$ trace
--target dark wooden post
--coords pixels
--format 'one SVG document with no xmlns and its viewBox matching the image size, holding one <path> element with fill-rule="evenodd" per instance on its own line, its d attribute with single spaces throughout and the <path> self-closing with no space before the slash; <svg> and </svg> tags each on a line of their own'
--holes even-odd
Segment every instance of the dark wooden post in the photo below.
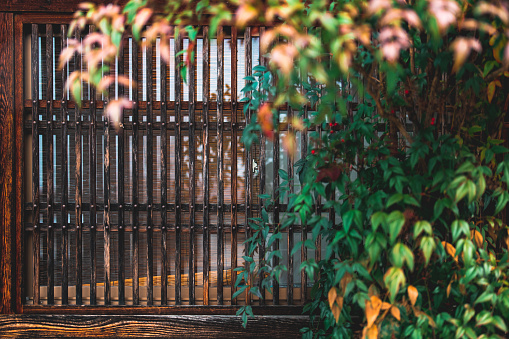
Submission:
<svg viewBox="0 0 509 339">
<path fill-rule="evenodd" d="M 16 255 L 15 201 L 15 182 L 20 179 L 14 173 L 15 145 L 14 120 L 15 116 L 14 111 L 14 25 L 12 13 L 0 13 L 0 80 L 0 125 L 0 244 L 0 314 L 15 313 L 16 287 L 15 281 Z"/>
</svg>

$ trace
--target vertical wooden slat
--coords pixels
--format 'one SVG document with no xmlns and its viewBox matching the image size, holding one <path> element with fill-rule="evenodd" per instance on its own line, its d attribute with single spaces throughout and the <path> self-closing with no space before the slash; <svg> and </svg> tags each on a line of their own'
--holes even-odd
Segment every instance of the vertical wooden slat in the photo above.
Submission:
<svg viewBox="0 0 509 339">
<path fill-rule="evenodd" d="M 153 101 L 152 62 L 152 53 L 153 49 L 150 45 L 146 47 L 146 63 L 147 67 L 146 71 L 147 77 L 147 144 L 147 203 L 147 258 L 147 274 L 148 286 L 147 305 L 153 305 L 153 107 Z"/>
<path fill-rule="evenodd" d="M 125 305 L 125 275 L 124 252 L 124 241 L 125 237 L 124 222 L 124 149 L 124 137 L 123 114 L 122 114 L 120 127 L 118 133 L 118 176 L 117 180 L 118 188 L 118 202 L 119 206 L 118 219 L 118 291 L 119 305 Z M 124 46 L 126 41 L 125 38 L 120 48 L 118 60 L 118 71 L 119 75 L 124 74 Z M 119 86 L 119 97 L 123 96 L 125 91 L 123 86 Z"/>
<path fill-rule="evenodd" d="M 138 132 L 139 128 L 138 105 L 138 91 L 135 87 L 132 92 L 133 106 L 132 110 L 133 118 L 133 131 L 132 154 L 132 158 L 133 198 L 133 249 L 133 304 L 138 306 L 139 302 L 139 243 L 138 216 Z M 138 84 L 138 45 L 134 39 L 132 39 L 132 74 L 133 84 Z"/>
<path fill-rule="evenodd" d="M 25 121 L 24 110 L 24 94 L 23 83 L 24 73 L 23 60 L 25 60 L 24 52 L 23 23 L 20 17 L 10 13 L 3 13 L 1 20 L 4 24 L 2 33 L 7 35 L 0 39 L 7 47 L 14 42 L 14 50 L 5 49 L 0 55 L 0 59 L 15 61 L 4 69 L 3 80 L 4 85 L 7 90 L 4 95 L 9 99 L 9 93 L 12 89 L 14 107 L 5 104 L 4 111 L 8 112 L 13 108 L 12 120 L 14 124 L 14 130 L 13 139 L 14 145 L 22 145 L 24 141 L 24 130 L 23 125 Z M 22 313 L 26 293 L 22 294 L 25 288 L 23 276 L 26 268 L 24 262 L 27 258 L 24 245 L 25 235 L 21 228 L 14 225 L 24 225 L 25 215 L 23 203 L 26 199 L 25 191 L 28 185 L 27 178 L 23 177 L 25 172 L 24 151 L 23 147 L 9 147 L 8 142 L 1 142 L 8 149 L 13 149 L 13 158 L 14 164 L 13 181 L 14 187 L 13 192 L 14 220 L 12 232 L 8 234 L 4 228 L 5 239 L 12 237 L 14 241 L 12 242 L 14 259 L 12 263 L 14 278 L 11 285 L 13 293 L 12 300 L 15 313 Z M 5 254 L 1 254 L 3 260 L 8 260 L 11 247 L 5 245 L 3 249 Z M 1 213 L 5 218 L 0 224 L 10 219 L 7 212 L 10 208 L 1 202 L 0 203 L 6 209 Z M 9 119 L 0 123 L 3 127 L 9 129 Z M 0 177 L 7 178 L 8 168 L 6 172 L 0 173 Z M 9 272 L 3 272 L 4 279 L 9 279 Z M 7 159 L 1 161 L 4 165 L 9 159 L 7 152 Z M 4 294 L 2 298 L 7 301 L 8 295 Z M 2 313 L 2 301 L 0 301 L 0 313 Z M 10 186 L 2 186 L 8 191 Z M 4 288 L 8 288 L 9 284 L 4 284 Z M 8 308 L 3 311 L 9 313 Z M 4 157 L 0 153 L 0 158 Z"/>
<path fill-rule="evenodd" d="M 237 28 L 232 26 L 231 31 L 231 84 L 232 122 L 232 153 L 231 176 L 231 204 L 232 208 L 231 213 L 231 266 L 230 270 L 231 282 L 231 295 L 235 294 L 236 288 L 235 290 L 236 273 L 235 269 L 237 264 Z M 232 305 L 236 304 L 236 300 L 232 299 Z"/>
<path fill-rule="evenodd" d="M 33 120 L 32 133 L 32 189 L 33 215 L 33 222 L 34 226 L 33 239 L 33 257 L 34 273 L 33 282 L 34 304 L 40 304 L 40 256 L 39 258 L 40 244 L 39 215 L 39 155 L 39 136 L 38 132 L 39 116 L 38 108 L 39 90 L 39 79 L 38 75 L 39 61 L 39 46 L 38 42 L 39 38 L 38 28 L 38 24 L 33 24 L 31 36 L 31 55 L 32 71 L 31 75 L 32 79 L 32 116 Z"/>
<path fill-rule="evenodd" d="M 223 236 L 224 214 L 223 210 L 224 200 L 224 181 L 223 164 L 224 160 L 223 147 L 223 91 L 224 82 L 223 84 L 224 68 L 223 62 L 224 54 L 224 38 L 223 27 L 219 26 L 217 32 L 217 50 L 218 70 L 217 79 L 217 89 L 218 93 L 217 98 L 217 153 L 218 151 L 217 159 L 218 184 L 217 215 L 217 298 L 218 305 L 223 305 L 223 277 L 224 259 Z"/>
<path fill-rule="evenodd" d="M 266 172 L 266 149 L 265 145 L 266 143 L 266 139 L 265 135 L 261 132 L 260 139 L 260 175 L 260 195 L 265 194 Z M 265 241 L 263 241 L 260 247 L 259 252 L 260 261 L 263 261 L 265 257 Z M 262 37 L 265 31 L 265 27 L 261 27 L 260 30 L 259 49 L 261 52 L 261 43 Z M 262 286 L 262 279 L 259 279 L 259 289 L 262 295 L 266 295 Z M 260 55 L 260 63 L 262 66 L 266 66 L 266 58 Z M 264 208 L 262 198 L 260 200 L 260 209 Z M 265 299 L 261 299 L 261 304 L 265 304 Z"/>
<path fill-rule="evenodd" d="M 108 305 L 111 303 L 111 256 L 110 211 L 111 202 L 110 193 L 110 150 L 110 125 L 109 118 L 106 117 L 104 121 L 104 158 L 103 162 L 104 170 L 104 200 L 105 204 L 104 209 L 104 218 L 103 216 L 104 228 L 103 232 L 104 240 L 104 270 L 105 274 L 104 295 L 105 304 Z"/>
<path fill-rule="evenodd" d="M 92 85 L 90 88 L 90 120 L 91 118 L 89 133 L 89 148 L 90 180 L 90 239 L 90 248 L 91 268 L 90 301 L 91 305 L 95 305 L 96 303 L 97 266 L 96 245 L 97 208 L 96 185 L 97 178 L 96 171 L 96 129 L 97 125 L 96 112 L 96 101 L 95 103 L 96 95 L 95 89 Z M 93 26 L 90 26 L 90 33 L 94 30 Z"/>
<path fill-rule="evenodd" d="M 246 160 L 245 203 L 245 219 L 244 228 L 246 240 L 249 238 L 251 233 L 249 224 L 251 216 L 251 208 L 252 172 L 252 151 L 246 149 Z M 245 54 L 245 73 L 246 77 L 252 75 L 252 49 L 251 28 L 247 27 L 244 34 Z M 247 288 L 245 296 L 245 301 L 248 306 L 251 302 L 251 297 Z M 251 116 L 252 112 L 248 109 L 246 117 L 246 124 L 249 124 L 251 120 Z M 245 242 L 245 251 L 246 255 L 249 255 L 249 244 Z M 252 282 L 252 277 L 249 273 L 247 284 L 250 286 Z M 248 264 L 246 261 L 246 269 Z"/>
<path fill-rule="evenodd" d="M 274 206 L 273 217 L 274 233 L 280 232 L 279 227 L 279 194 L 278 190 L 279 186 L 279 141 L 280 133 L 276 130 L 274 131 L 273 154 L 273 194 Z M 273 281 L 273 305 L 279 305 L 279 284 L 276 278 Z M 273 250 L 275 251 L 279 250 L 280 241 L 278 239 L 273 242 Z M 276 255 L 273 258 L 273 267 L 279 266 L 279 259 Z"/>
<path fill-rule="evenodd" d="M 288 230 L 288 238 L 287 242 L 288 256 L 287 286 L 287 301 L 288 305 L 293 305 L 293 257 L 291 254 L 294 244 L 294 239 L 293 224 L 290 224 Z M 293 193 L 294 189 L 293 184 L 293 158 L 289 153 L 288 158 L 288 171 L 289 193 L 290 197 Z M 293 114 L 292 109 L 288 104 L 288 133 L 294 133 L 292 126 L 292 120 Z"/>
<path fill-rule="evenodd" d="M 208 108 L 209 100 L 209 46 L 208 27 L 204 27 L 203 30 L 203 86 L 203 115 L 204 119 L 203 142 L 204 145 L 203 150 L 203 169 L 204 191 L 203 225 L 203 301 L 204 305 L 209 305 L 209 272 L 210 268 L 209 239 L 209 157 L 209 106 Z"/>
<path fill-rule="evenodd" d="M 301 263 L 307 261 L 307 249 L 304 245 L 304 243 L 307 239 L 307 225 L 302 223 L 301 228 L 301 239 L 302 243 L 301 252 Z M 307 276 L 305 270 L 301 270 L 301 302 L 303 305 L 306 301 L 307 295 Z M 308 136 L 306 131 L 303 131 L 301 139 L 301 151 L 302 157 L 307 157 L 308 153 Z M 306 102 L 304 109 L 303 120 L 307 119 L 308 113 L 308 106 Z M 303 84 L 307 79 L 307 74 L 301 74 L 301 80 Z M 306 91 L 302 84 L 300 89 L 303 96 Z"/>
<path fill-rule="evenodd" d="M 68 241 L 68 234 L 67 230 L 68 224 L 68 215 L 67 211 L 68 197 L 68 159 L 67 126 L 67 102 L 66 91 L 63 85 L 66 83 L 68 64 L 65 64 L 61 72 L 62 81 L 61 124 L 62 124 L 61 133 L 62 151 L 61 155 L 62 171 L 62 205 L 61 209 L 62 219 L 62 245 L 61 249 L 62 259 L 62 304 L 68 304 Z M 61 25 L 61 45 L 63 49 L 67 43 L 67 25 Z"/>
<path fill-rule="evenodd" d="M 175 277 L 175 302 L 177 305 L 181 304 L 181 199 L 181 159 L 182 155 L 181 134 L 181 106 L 182 102 L 181 95 L 181 62 L 181 56 L 176 54 L 182 49 L 182 36 L 175 37 L 175 108 L 176 133 L 175 138 L 175 153 L 176 157 L 175 162 L 175 184 L 176 188 L 175 197 L 176 243 L 176 247 L 175 266 L 176 270 Z"/>
<path fill-rule="evenodd" d="M 76 160 L 75 167 L 75 178 L 76 182 L 75 187 L 75 204 L 76 226 L 76 244 L 75 248 L 76 270 L 76 302 L 78 305 L 82 304 L 82 205 L 82 179 L 81 158 L 82 154 L 81 147 L 81 109 L 76 105 L 75 112 L 75 122 L 76 126 L 75 131 L 75 156 Z M 75 70 L 81 70 L 81 59 L 79 56 L 75 56 Z M 75 34 L 75 38 L 78 42 L 81 40 L 80 31 L 76 29 Z"/>
<path fill-rule="evenodd" d="M 45 149 L 48 151 L 46 159 L 47 175 L 46 179 L 47 189 L 47 225 L 48 229 L 47 234 L 47 254 L 48 276 L 48 291 L 47 296 L 49 305 L 54 303 L 54 257 L 53 255 L 54 247 L 53 216 L 53 146 L 53 135 L 52 128 L 53 114 L 52 110 L 53 98 L 53 28 L 51 24 L 46 24 L 46 71 L 47 75 L 46 92 L 47 105 L 46 110 L 46 118 L 47 126 L 45 138 Z"/>
<path fill-rule="evenodd" d="M 162 270 L 161 287 L 162 285 L 161 300 L 162 305 L 167 305 L 167 283 L 168 279 L 167 264 L 167 208 L 166 210 L 167 204 L 167 129 L 166 125 L 167 121 L 167 111 L 166 100 L 167 96 L 166 83 L 167 65 L 162 57 L 161 60 L 161 122 L 162 126 L 161 137 L 161 203 L 161 246 Z"/>
<path fill-rule="evenodd" d="M 195 106 L 196 102 L 195 85 L 195 59 L 193 54 L 189 68 L 189 119 L 190 123 L 189 136 L 190 178 L 190 207 L 189 254 L 189 304 L 191 305 L 195 304 L 195 253 L 196 249 L 195 242 L 195 207 L 196 199 L 195 195 L 196 191 L 195 182 L 196 165 L 195 160 L 196 155 L 195 142 Z M 192 54 L 196 53 L 193 47 Z M 189 43 L 193 43 L 191 40 Z"/>
</svg>

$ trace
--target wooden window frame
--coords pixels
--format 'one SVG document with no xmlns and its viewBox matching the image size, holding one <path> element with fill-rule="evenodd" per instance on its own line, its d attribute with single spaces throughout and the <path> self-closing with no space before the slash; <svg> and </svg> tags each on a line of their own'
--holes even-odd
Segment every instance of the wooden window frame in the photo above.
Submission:
<svg viewBox="0 0 509 339">
<path fill-rule="evenodd" d="M 288 337 L 298 336 L 298 329 L 307 325 L 308 317 L 302 315 L 302 306 L 253 306 L 254 313 L 262 316 L 251 320 L 247 330 L 241 327 L 240 319 L 235 315 L 240 306 L 181 305 L 163 306 L 106 306 L 24 305 L 23 277 L 24 263 L 23 214 L 24 178 L 23 123 L 25 106 L 24 95 L 24 66 L 23 25 L 32 23 L 63 24 L 70 22 L 71 14 L 23 13 L 44 10 L 50 13 L 69 12 L 75 8 L 74 0 L 52 4 L 42 8 L 35 2 L 21 1 L 17 4 L 9 0 L 0 7 L 0 78 L 3 82 L 0 86 L 0 130 L 0 216 L 0 330 L 1 334 L 73 337 L 77 335 L 84 337 L 103 336 L 134 336 L 141 334 L 188 336 L 191 329 L 197 335 L 206 333 L 210 338 L 237 335 Z"/>
</svg>

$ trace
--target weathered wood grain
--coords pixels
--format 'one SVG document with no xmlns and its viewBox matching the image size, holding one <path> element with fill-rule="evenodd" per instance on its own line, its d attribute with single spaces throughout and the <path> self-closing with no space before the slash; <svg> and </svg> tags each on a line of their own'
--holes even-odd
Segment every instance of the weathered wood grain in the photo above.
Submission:
<svg viewBox="0 0 509 339">
<path fill-rule="evenodd" d="M 14 50 L 13 39 L 13 14 L 0 13 L 0 80 L 0 121 L 0 194 L 0 313 L 14 313 L 15 279 L 14 272 L 14 255 L 13 238 L 15 234 L 13 225 L 14 215 L 14 192 L 13 188 L 14 180 L 14 124 L 14 63 L 13 54 Z"/>
<path fill-rule="evenodd" d="M 237 62 L 237 28 L 232 26 L 231 33 L 231 75 L 232 73 L 231 83 L 232 123 L 232 151 L 231 174 L 231 202 L 232 206 L 231 211 L 231 227 L 230 231 L 231 237 L 231 271 L 230 275 L 232 276 L 231 295 L 235 294 L 236 290 L 234 282 L 236 281 L 236 271 L 234 271 L 237 265 L 237 179 L 238 175 L 237 170 Z M 235 304 L 236 300 L 232 299 L 231 303 Z"/>
<path fill-rule="evenodd" d="M 168 66 L 164 60 L 161 60 L 161 122 L 163 129 L 161 132 L 161 146 L 160 150 L 161 156 L 161 216 L 161 263 L 162 271 L 161 275 L 165 278 L 161 282 L 161 305 L 167 305 L 167 287 L 168 283 L 167 274 L 167 267 L 168 263 L 167 256 L 167 211 L 166 207 L 167 201 L 167 132 L 165 129 L 167 121 L 166 99 L 167 95 L 167 78 L 166 78 Z"/>
<path fill-rule="evenodd" d="M 234 316 L 133 316 L 98 316 L 94 315 L 86 316 L 69 315 L 65 316 L 57 315 L 6 315 L 0 317 L 0 338 L 26 338 L 30 337 L 47 338 L 73 338 L 78 336 L 82 338 L 92 337 L 101 338 L 114 337 L 118 338 L 139 337 L 177 337 L 196 338 L 200 337 L 215 338 L 237 338 L 242 336 L 252 338 L 261 338 L 269 336 L 273 338 L 300 338 L 299 329 L 305 326 L 309 318 L 305 316 L 257 316 L 249 320 L 246 330 L 242 327 L 240 317 Z"/>
<path fill-rule="evenodd" d="M 196 178 L 196 161 L 195 126 L 195 106 L 196 98 L 195 87 L 196 53 L 194 45 L 193 47 L 191 61 L 189 68 L 189 118 L 190 124 L 189 137 L 190 181 L 190 215 L 189 238 L 189 302 L 191 305 L 195 304 L 195 281 L 196 265 L 195 254 L 196 250 L 195 237 L 195 220 L 196 186 L 195 182 Z"/>
<path fill-rule="evenodd" d="M 23 52 L 23 24 L 19 17 L 15 15 L 14 20 L 14 62 L 15 74 L 14 78 L 15 94 L 15 118 L 14 116 L 15 132 L 14 139 L 16 145 L 24 145 L 23 124 L 23 95 L 24 91 L 23 86 L 24 81 L 23 76 L 24 73 L 23 62 L 24 57 Z M 24 266 L 23 260 L 24 256 L 24 234 L 19 226 L 14 226 L 15 232 L 15 257 L 14 268 L 15 276 L 14 289 L 15 293 L 14 298 L 15 310 L 18 314 L 22 311 L 22 301 L 24 286 L 23 278 Z M 14 225 L 22 225 L 25 217 L 23 207 L 24 196 L 26 182 L 23 178 L 25 166 L 24 161 L 24 152 L 23 147 L 14 147 L 15 165 L 15 173 L 14 177 L 15 191 L 15 214 Z M 11 18 L 7 16 L 7 21 Z"/>
<path fill-rule="evenodd" d="M 47 76 L 46 91 L 47 106 L 46 111 L 46 120 L 48 128 L 46 130 L 44 147 L 47 151 L 46 162 L 47 173 L 46 171 L 47 213 L 48 228 L 47 235 L 47 248 L 48 294 L 48 304 L 54 303 L 54 288 L 55 282 L 53 249 L 54 245 L 54 241 L 53 228 L 51 224 L 53 220 L 53 147 L 57 147 L 53 143 L 52 121 L 53 117 L 52 107 L 51 103 L 53 99 L 53 41 L 53 29 L 51 24 L 46 24 L 46 72 Z"/>
<path fill-rule="evenodd" d="M 153 163 L 153 112 L 152 107 L 153 99 L 152 60 L 153 51 L 152 46 L 146 47 L 146 57 L 147 93 L 147 135 L 147 154 L 146 158 L 147 162 L 147 213 L 147 251 L 146 255 L 147 265 L 148 291 L 148 305 L 153 305 L 153 244 Z"/>
<path fill-rule="evenodd" d="M 138 91 L 134 89 L 132 95 L 133 102 L 132 117 L 133 123 L 132 140 L 132 176 L 133 224 L 133 241 L 134 245 L 133 256 L 133 279 L 134 283 L 133 290 L 133 302 L 135 305 L 139 304 L 139 232 L 138 225 L 139 221 L 138 214 L 138 147 L 139 144 L 138 137 L 139 120 L 138 113 Z M 138 84 L 138 54 L 139 48 L 137 43 L 133 39 L 132 44 L 132 68 L 133 82 Z"/>
<path fill-rule="evenodd" d="M 39 265 L 39 261 L 40 235 L 38 225 L 35 224 L 39 222 L 39 193 L 39 163 L 38 159 L 39 155 L 39 147 L 38 124 L 39 117 L 38 106 L 34 105 L 32 108 L 32 118 L 33 122 L 32 129 L 32 195 L 33 211 L 32 216 L 34 224 L 33 241 L 33 253 L 32 251 L 34 269 L 33 272 L 34 276 L 33 281 L 33 298 L 34 304 L 38 304 L 40 296 L 39 281 L 39 274 L 40 270 Z M 32 98 L 35 104 L 39 97 L 38 74 L 39 63 L 38 52 L 39 48 L 38 39 L 38 24 L 32 24 L 31 41 L 31 59 L 32 67 L 31 71 L 32 87 Z"/>
<path fill-rule="evenodd" d="M 62 128 L 61 133 L 62 151 L 61 155 L 62 173 L 62 199 L 61 213 L 62 219 L 62 243 L 61 247 L 62 263 L 62 304 L 68 304 L 68 247 L 69 249 L 67 226 L 68 228 L 68 213 L 67 209 L 68 197 L 68 165 L 67 118 L 68 113 L 66 104 L 67 102 L 66 91 L 62 91 L 61 119 Z M 67 25 L 61 25 L 61 45 L 65 46 L 67 42 Z M 69 65 L 67 63 L 62 70 L 62 84 L 65 84 L 67 78 L 66 76 Z"/>
<path fill-rule="evenodd" d="M 175 38 L 175 104 L 176 104 L 175 113 L 176 128 L 175 135 L 175 209 L 175 226 L 176 230 L 175 235 L 176 239 L 175 266 L 176 273 L 175 274 L 175 302 L 177 305 L 181 303 L 181 267 L 182 269 L 181 260 L 181 168 L 182 150 L 181 127 L 182 82 L 181 71 L 182 56 L 177 54 L 181 51 L 183 41 L 182 34 Z"/>
<path fill-rule="evenodd" d="M 218 123 L 217 136 L 217 162 L 218 184 L 218 203 L 217 218 L 218 222 L 217 231 L 217 263 L 218 271 L 217 294 L 217 301 L 219 305 L 223 304 L 223 277 L 224 255 L 223 233 L 224 217 L 223 207 L 224 199 L 224 168 L 223 135 L 223 123 L 224 119 L 223 102 L 224 70 L 224 38 L 223 27 L 219 26 L 217 30 L 217 100 L 217 119 Z"/>
<path fill-rule="evenodd" d="M 208 107 L 209 99 L 209 71 L 209 50 L 208 27 L 204 27 L 203 32 L 203 75 L 202 79 L 204 79 L 203 92 L 203 115 L 204 119 L 203 142 L 203 164 L 204 191 L 203 228 L 203 299 L 204 305 L 209 305 L 209 271 L 210 267 L 209 244 L 209 210 L 208 206 L 209 202 L 209 125 Z"/>
</svg>

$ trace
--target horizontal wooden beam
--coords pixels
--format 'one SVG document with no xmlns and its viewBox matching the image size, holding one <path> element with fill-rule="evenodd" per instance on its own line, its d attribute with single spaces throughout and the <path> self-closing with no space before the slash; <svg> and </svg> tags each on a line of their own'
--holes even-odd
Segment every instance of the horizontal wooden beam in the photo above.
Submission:
<svg viewBox="0 0 509 339">
<path fill-rule="evenodd" d="M 309 318 L 305 316 L 259 316 L 249 319 L 246 330 L 242 326 L 240 317 L 236 316 L 214 315 L 209 316 L 199 315 L 160 315 L 156 316 L 144 315 L 121 315 L 32 315 L 2 315 L 0 319 L 0 338 L 22 337 L 57 338 L 79 337 L 83 338 L 94 337 L 98 338 L 123 337 L 182 337 L 235 338 L 245 336 L 251 338 L 260 338 L 264 337 L 277 338 L 291 338 L 300 337 L 299 329 L 307 325 Z"/>
<path fill-rule="evenodd" d="M 24 306 L 22 311 L 26 314 L 40 314 L 63 315 L 69 314 L 76 315 L 136 315 L 140 314 L 149 315 L 235 315 L 240 306 L 231 306 L 227 305 L 223 306 L 180 305 L 174 306 L 115 306 L 111 305 L 107 306 L 100 305 L 94 306 L 70 306 L 64 305 L 62 306 L 56 305 L 46 306 Z M 252 306 L 254 314 L 268 316 L 268 315 L 281 316 L 302 315 L 302 306 L 272 306 Z"/>
<path fill-rule="evenodd" d="M 78 8 L 78 5 L 84 0 L 45 0 L 41 1 L 25 0 L 5 0 L 0 3 L 0 11 L 11 12 L 39 12 L 41 13 L 46 12 L 69 13 L 75 12 Z M 116 3 L 122 5 L 126 4 L 128 0 L 121 0 L 117 1 L 109 0 L 99 1 L 101 0 L 95 0 L 94 3 Z"/>
</svg>

